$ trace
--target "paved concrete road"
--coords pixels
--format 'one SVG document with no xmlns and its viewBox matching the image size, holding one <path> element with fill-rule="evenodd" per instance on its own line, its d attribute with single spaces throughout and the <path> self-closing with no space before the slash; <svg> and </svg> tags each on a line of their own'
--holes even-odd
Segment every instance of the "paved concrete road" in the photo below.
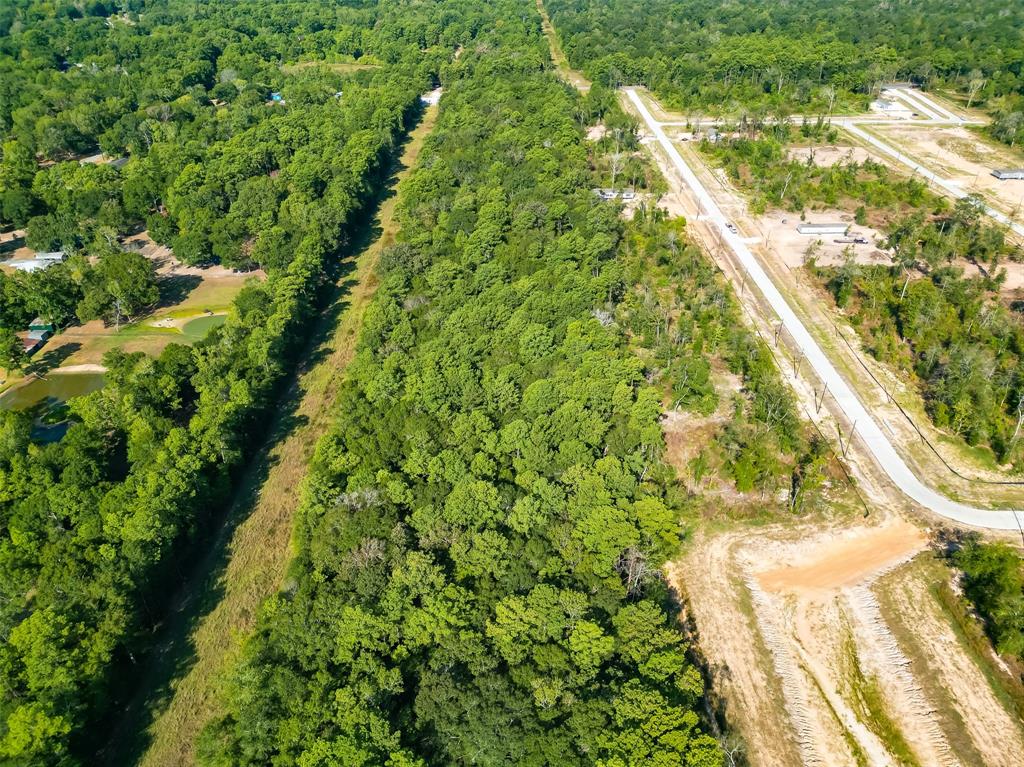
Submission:
<svg viewBox="0 0 1024 767">
<path fill-rule="evenodd" d="M 1002 530 L 1019 530 L 1021 523 L 1016 510 L 989 510 L 976 508 L 951 500 L 928 487 L 911 471 L 890 441 L 805 327 L 739 235 L 730 230 L 727 219 L 712 197 L 666 135 L 662 127 L 653 117 L 634 89 L 626 88 L 627 95 L 697 199 L 702 213 L 711 224 L 719 230 L 722 239 L 727 243 L 750 278 L 758 287 L 793 339 L 797 348 L 828 388 L 847 419 L 854 424 L 855 436 L 865 444 L 881 468 L 904 493 L 919 504 L 941 516 L 965 525 Z"/>
<path fill-rule="evenodd" d="M 836 123 L 846 130 L 865 141 L 869 143 L 883 153 L 895 159 L 915 172 L 928 181 L 943 189 L 956 198 L 961 199 L 968 196 L 968 192 L 958 185 L 939 176 L 934 172 L 915 162 L 897 149 L 869 134 L 848 120 L 843 120 Z M 1011 229 L 1018 234 L 1024 236 L 1024 225 L 1013 222 L 1009 217 L 990 207 L 982 205 L 985 213 L 993 219 Z"/>
</svg>

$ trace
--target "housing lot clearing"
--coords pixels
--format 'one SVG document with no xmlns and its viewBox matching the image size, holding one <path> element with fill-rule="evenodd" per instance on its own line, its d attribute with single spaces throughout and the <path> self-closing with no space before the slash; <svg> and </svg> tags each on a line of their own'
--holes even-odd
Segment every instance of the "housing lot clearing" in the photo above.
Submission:
<svg viewBox="0 0 1024 767">
<path fill-rule="evenodd" d="M 965 191 L 980 195 L 990 205 L 1018 222 L 1024 221 L 1024 180 L 1000 180 L 991 174 L 994 169 L 1013 168 L 1024 168 L 1024 156 L 1006 147 L 998 146 L 966 128 L 957 126 L 901 125 L 866 125 L 864 129 L 904 152 L 908 157 L 932 170 L 942 177 L 962 187 Z"/>
<path fill-rule="evenodd" d="M 141 253 L 153 262 L 160 294 L 160 302 L 151 313 L 119 328 L 96 320 L 67 328 L 52 338 L 43 349 L 41 354 L 60 361 L 60 365 L 99 364 L 106 352 L 114 348 L 121 348 L 127 352 L 141 351 L 156 356 L 170 343 L 192 343 L 196 337 L 183 329 L 190 322 L 200 318 L 225 315 L 230 309 L 233 300 L 248 280 L 266 278 L 262 271 L 239 272 L 216 265 L 206 267 L 188 266 L 178 261 L 169 248 L 154 243 L 145 231 L 126 238 L 122 244 L 128 250 Z"/>
<path fill-rule="evenodd" d="M 859 449 L 904 491 L 903 503 L 965 524 L 1018 531 L 1016 518 L 1012 510 L 1024 507 L 1024 488 L 1010 484 L 982 484 L 975 480 L 1005 480 L 999 469 L 932 426 L 919 394 L 906 380 L 865 354 L 855 332 L 839 322 L 830 300 L 805 272 L 791 263 L 802 259 L 807 245 L 783 259 L 744 199 L 721 170 L 710 169 L 696 148 L 686 142 L 670 142 L 663 133 L 656 141 L 641 140 L 651 151 L 671 189 L 669 210 L 689 217 L 690 229 L 734 284 L 750 318 L 758 323 L 762 337 L 774 343 L 794 375 L 786 377 L 804 399 L 804 411 L 826 432 L 847 441 L 851 431 L 856 431 L 851 458 Z M 626 90 L 625 104 L 637 109 L 651 100 L 649 94 Z M 815 211 L 806 217 L 816 223 L 831 211 Z M 644 121 L 647 134 L 654 133 L 648 114 Z M 798 224 L 797 217 L 787 217 L 787 226 Z M 691 191 L 693 183 L 701 186 L 700 196 Z M 683 170 L 692 176 L 685 181 Z"/>
<path fill-rule="evenodd" d="M 855 224 L 852 215 L 840 210 L 827 209 L 816 211 L 807 218 L 807 223 L 830 221 L 846 223 L 850 228 L 846 235 L 825 234 L 821 235 L 806 235 L 798 232 L 798 226 L 802 223 L 798 215 L 782 211 L 770 211 L 760 216 L 752 217 L 751 222 L 761 233 L 766 244 L 783 264 L 792 269 L 803 266 L 811 254 L 819 266 L 838 266 L 844 264 L 848 258 L 858 265 L 888 265 L 891 261 L 889 253 L 877 244 L 884 238 L 880 232 L 870 227 Z"/>
<path fill-rule="evenodd" d="M 861 163 L 871 158 L 871 154 L 863 147 L 847 145 L 827 145 L 819 146 L 793 147 L 789 149 L 789 155 L 792 159 L 803 162 L 810 162 L 820 167 L 830 167 L 838 164 Z"/>
<path fill-rule="evenodd" d="M 825 525 L 779 526 L 698 537 L 685 556 L 668 568 L 670 581 L 683 593 L 729 725 L 743 732 L 750 765 L 1012 765 L 1024 760 L 1024 738 L 1020 722 L 1004 703 L 1005 693 L 993 685 L 940 609 L 914 557 L 927 557 L 925 535 L 914 525 L 892 516 L 879 525 L 855 525 L 838 532 Z M 915 604 L 907 611 L 890 609 L 892 593 Z M 915 637 L 913 646 L 906 644 L 905 636 Z M 937 675 L 931 669 L 950 669 Z"/>
<path fill-rule="evenodd" d="M 890 608 L 889 592 L 880 593 L 878 583 L 919 588 L 918 562 L 927 557 L 924 533 L 896 511 L 915 508 L 858 440 L 853 440 L 846 460 L 858 482 L 869 522 L 840 519 L 743 528 L 698 534 L 682 557 L 667 569 L 669 579 L 682 595 L 715 692 L 713 703 L 728 725 L 743 734 L 750 765 L 939 765 L 1018 764 L 1024 757 L 1021 728 L 996 677 L 990 676 L 928 588 L 914 599 L 937 618 L 927 625 Z M 889 412 L 883 390 L 907 394 L 900 382 L 861 355 L 854 338 L 848 348 L 841 340 L 819 293 L 777 253 L 743 199 L 723 178 L 703 165 L 686 141 L 674 144 L 736 231 L 726 237 L 711 206 L 694 200 L 660 140 L 646 142 L 670 185 L 672 203 L 692 222 L 689 228 L 730 278 L 752 324 L 769 344 L 778 321 L 759 310 L 756 297 L 728 250 L 736 242 L 754 242 L 758 259 L 775 284 L 783 285 L 787 299 L 848 380 L 853 381 L 889 437 L 905 449 L 916 472 L 949 493 L 966 489 L 939 482 L 932 463 L 912 445 L 913 432 L 897 411 Z M 815 414 L 814 397 L 822 385 L 779 343 L 780 373 L 793 388 L 804 412 L 826 433 L 848 440 L 850 425 Z M 965 668 L 969 673 L 940 677 L 929 672 L 930 664 Z M 862 386 L 866 365 L 883 382 L 876 392 Z M 951 578 L 943 564 L 929 582 Z M 842 211 L 815 211 L 814 222 Z M 782 224 L 781 217 L 774 224 L 795 229 L 796 216 Z M 993 722 L 1001 728 L 994 739 L 988 732 Z"/>
</svg>

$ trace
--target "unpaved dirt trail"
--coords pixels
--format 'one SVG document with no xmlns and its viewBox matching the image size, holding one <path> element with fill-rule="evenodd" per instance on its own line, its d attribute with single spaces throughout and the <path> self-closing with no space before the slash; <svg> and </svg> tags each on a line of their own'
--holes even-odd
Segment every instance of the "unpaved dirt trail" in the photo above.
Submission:
<svg viewBox="0 0 1024 767">
<path fill-rule="evenodd" d="M 758 757 L 757 765 L 801 765 L 800 748 L 793 735 L 794 729 L 784 714 L 782 686 L 750 602 L 750 595 L 744 583 L 736 575 L 734 546 L 742 543 L 742 536 L 726 534 L 704 538 L 696 543 L 687 557 L 668 566 L 667 578 L 677 592 L 686 595 L 689 609 L 697 623 L 699 644 L 713 680 L 713 693 L 720 701 L 728 727 L 746 735 Z"/>
<path fill-rule="evenodd" d="M 223 710 L 224 676 L 255 624 L 261 603 L 279 588 L 293 553 L 290 545 L 294 514 L 300 503 L 304 479 L 315 445 L 337 415 L 333 406 L 347 366 L 354 355 L 362 319 L 377 287 L 376 266 L 381 250 L 393 243 L 397 226 L 394 217 L 398 198 L 390 193 L 378 207 L 374 219 L 376 236 L 356 256 L 353 270 L 339 281 L 333 303 L 323 314 L 314 337 L 321 340 L 298 371 L 289 396 L 296 400 L 293 410 L 280 415 L 290 424 L 281 437 L 270 443 L 264 456 L 265 472 L 253 470 L 230 516 L 243 519 L 224 525 L 212 550 L 210 566 L 202 566 L 176 597 L 167 628 L 155 652 L 139 695 L 130 704 L 119 727 L 123 738 L 115 731 L 102 762 L 116 766 L 136 761 L 134 751 L 142 752 L 138 764 L 165 767 L 195 764 L 195 740 L 204 725 Z M 418 126 L 411 132 L 395 168 L 394 187 L 407 177 L 438 117 L 437 102 L 428 105 Z M 186 663 L 177 657 L 184 651 L 192 652 Z M 213 604 L 195 604 L 212 596 Z"/>
</svg>

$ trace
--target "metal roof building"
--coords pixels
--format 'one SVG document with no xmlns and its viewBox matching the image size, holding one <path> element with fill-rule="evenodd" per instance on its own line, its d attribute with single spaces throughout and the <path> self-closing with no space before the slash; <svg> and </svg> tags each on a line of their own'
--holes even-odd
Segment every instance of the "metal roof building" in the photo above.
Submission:
<svg viewBox="0 0 1024 767">
<path fill-rule="evenodd" d="M 797 226 L 797 231 L 801 234 L 809 235 L 826 234 L 846 234 L 849 228 L 849 224 L 841 223 L 804 223 Z"/>
</svg>

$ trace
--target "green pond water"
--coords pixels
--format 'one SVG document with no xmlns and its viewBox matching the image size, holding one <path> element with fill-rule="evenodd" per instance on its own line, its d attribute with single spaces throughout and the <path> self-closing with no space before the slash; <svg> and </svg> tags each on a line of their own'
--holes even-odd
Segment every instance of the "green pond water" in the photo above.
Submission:
<svg viewBox="0 0 1024 767">
<path fill-rule="evenodd" d="M 215 315 L 202 316 L 185 323 L 182 327 L 182 332 L 190 341 L 195 342 L 200 340 L 206 336 L 212 329 L 221 325 L 226 321 L 227 315 L 223 314 Z"/>
<path fill-rule="evenodd" d="M 82 372 L 80 373 L 51 373 L 47 377 L 34 380 L 0 395 L 0 408 L 12 410 L 21 410 L 29 408 L 48 400 L 63 402 L 71 398 L 84 395 L 101 388 L 104 384 L 104 374 L 94 372 Z"/>
</svg>

